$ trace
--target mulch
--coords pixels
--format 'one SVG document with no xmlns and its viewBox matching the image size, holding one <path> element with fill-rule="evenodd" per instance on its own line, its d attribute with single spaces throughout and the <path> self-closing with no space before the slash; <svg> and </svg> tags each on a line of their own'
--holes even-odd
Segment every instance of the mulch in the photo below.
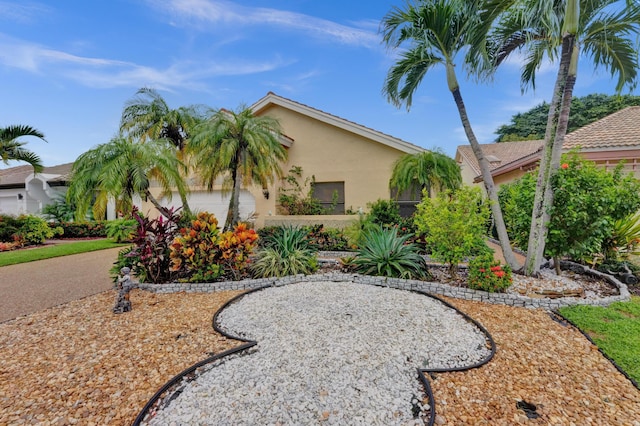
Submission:
<svg viewBox="0 0 640 426">
<path fill-rule="evenodd" d="M 211 327 L 212 315 L 228 300 L 240 292 L 160 295 L 134 290 L 131 295 L 133 311 L 119 315 L 111 313 L 116 291 L 108 291 L 0 324 L 0 424 L 81 424 L 85 425 L 130 424 L 151 396 L 173 376 L 198 361 L 239 344 L 215 333 Z M 498 348 L 495 358 L 482 368 L 465 372 L 437 374 L 431 382 L 436 400 L 437 424 L 498 425 L 528 424 L 572 425 L 640 425 L 640 393 L 577 329 L 557 323 L 544 311 L 448 299 L 454 305 L 484 325 L 494 337 Z M 529 419 L 517 405 L 520 400 L 536 405 L 537 419 Z"/>
</svg>

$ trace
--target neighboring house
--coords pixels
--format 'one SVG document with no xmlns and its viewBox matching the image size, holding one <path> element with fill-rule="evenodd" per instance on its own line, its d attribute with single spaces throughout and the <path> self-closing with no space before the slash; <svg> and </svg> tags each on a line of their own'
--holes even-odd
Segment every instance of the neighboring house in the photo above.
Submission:
<svg viewBox="0 0 640 426">
<path fill-rule="evenodd" d="M 640 106 L 632 106 L 621 110 L 572 132 L 565 136 L 563 151 L 577 150 L 582 157 L 608 169 L 616 167 L 620 161 L 624 161 L 624 170 L 640 178 Z M 497 185 L 513 181 L 528 171 L 536 168 L 540 160 L 543 141 L 517 141 L 486 144 L 480 145 L 490 163 L 492 176 Z M 480 185 L 482 181 L 481 173 L 470 146 L 464 145 L 457 148 L 455 159 L 460 164 L 464 183 L 470 185 Z"/>
<path fill-rule="evenodd" d="M 281 166 L 285 175 L 292 166 L 301 166 L 303 173 L 302 181 L 311 176 L 315 177 L 314 196 L 327 206 L 331 206 L 335 193 L 338 199 L 333 213 L 340 216 L 348 210 L 356 211 L 361 208 L 366 210 L 367 203 L 382 199 L 389 199 L 391 194 L 389 184 L 394 162 L 404 154 L 423 152 L 425 149 L 402 140 L 275 94 L 271 92 L 250 107 L 256 115 L 266 115 L 278 119 L 284 136 L 281 143 L 288 149 L 288 161 Z M 240 216 L 244 220 L 254 213 L 257 228 L 274 222 L 277 211 L 276 201 L 281 182 L 277 182 L 265 191 L 257 186 L 245 189 L 241 192 L 240 205 Z M 212 211 L 222 223 L 226 217 L 229 196 L 223 195 L 219 187 L 212 193 L 192 185 L 189 203 L 193 211 Z M 169 204 L 179 205 L 179 197 L 174 194 Z M 328 224 L 335 218 L 324 217 Z"/>
<path fill-rule="evenodd" d="M 68 178 L 73 162 L 51 167 L 45 167 L 41 173 L 35 174 L 31 165 L 23 165 L 0 170 L 0 214 L 18 215 L 23 214 L 36 214 L 41 213 L 44 206 L 52 203 L 60 194 L 65 194 L 68 186 Z"/>
</svg>

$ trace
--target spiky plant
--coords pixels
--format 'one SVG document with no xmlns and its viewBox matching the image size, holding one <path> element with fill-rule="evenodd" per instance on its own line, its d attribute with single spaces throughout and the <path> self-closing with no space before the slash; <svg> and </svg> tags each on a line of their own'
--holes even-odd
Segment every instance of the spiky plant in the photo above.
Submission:
<svg viewBox="0 0 640 426">
<path fill-rule="evenodd" d="M 315 250 L 309 244 L 307 237 L 307 231 L 301 228 L 287 227 L 283 227 L 267 237 L 268 241 L 265 242 L 265 248 L 259 251 L 255 261 L 251 267 L 254 276 L 259 277 L 281 277 L 289 275 L 304 274 L 310 274 L 316 271 L 318 266 Z"/>
<path fill-rule="evenodd" d="M 363 243 L 353 263 L 357 272 L 368 275 L 404 278 L 409 279 L 429 277 L 426 263 L 423 257 L 418 252 L 419 248 L 415 244 L 407 243 L 409 235 L 399 236 L 396 228 L 385 229 L 381 227 L 365 232 Z"/>
</svg>

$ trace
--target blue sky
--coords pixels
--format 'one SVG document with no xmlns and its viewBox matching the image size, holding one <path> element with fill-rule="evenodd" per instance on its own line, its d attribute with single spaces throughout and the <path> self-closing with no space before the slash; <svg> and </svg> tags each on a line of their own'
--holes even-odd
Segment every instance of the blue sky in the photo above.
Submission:
<svg viewBox="0 0 640 426">
<path fill-rule="evenodd" d="M 337 1 L 333 0 L 68 0 L 60 1 L 0 0 L 0 126 L 25 123 L 43 131 L 48 143 L 29 138 L 27 147 L 38 154 L 47 166 L 73 161 L 79 154 L 115 136 L 123 106 L 141 86 L 157 89 L 172 108 L 194 104 L 233 109 L 256 102 L 269 91 L 430 149 L 438 147 L 453 157 L 457 145 L 467 144 L 442 68 L 427 74 L 409 112 L 390 105 L 380 91 L 395 54 L 382 46 L 377 28 L 382 17 L 402 0 Z M 480 84 L 466 80 L 460 69 L 461 89 L 474 130 L 482 144 L 495 140 L 494 130 L 514 115 L 550 98 L 556 69 L 550 64 L 539 71 L 536 90 L 521 94 L 519 83 L 519 64 L 515 60 L 503 66 L 492 83 Z M 614 92 L 614 83 L 604 69 L 594 73 L 583 59 L 574 95 Z"/>
</svg>

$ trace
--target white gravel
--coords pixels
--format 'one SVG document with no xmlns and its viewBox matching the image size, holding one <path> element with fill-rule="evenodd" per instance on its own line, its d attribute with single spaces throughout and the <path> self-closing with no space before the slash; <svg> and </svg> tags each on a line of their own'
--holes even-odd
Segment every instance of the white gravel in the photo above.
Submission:
<svg viewBox="0 0 640 426">
<path fill-rule="evenodd" d="M 455 311 L 436 300 L 417 293 L 353 283 L 313 282 L 270 288 L 247 295 L 220 313 L 219 324 L 229 334 L 258 341 L 257 350 L 243 356 L 232 356 L 214 364 L 194 380 L 184 385 L 181 393 L 160 409 L 149 424 L 154 425 L 401 425 L 423 424 L 424 418 L 415 417 L 416 410 L 425 415 L 421 402 L 425 393 L 418 379 L 417 368 L 448 368 L 469 366 L 487 357 L 489 352 L 484 334 Z"/>
</svg>

